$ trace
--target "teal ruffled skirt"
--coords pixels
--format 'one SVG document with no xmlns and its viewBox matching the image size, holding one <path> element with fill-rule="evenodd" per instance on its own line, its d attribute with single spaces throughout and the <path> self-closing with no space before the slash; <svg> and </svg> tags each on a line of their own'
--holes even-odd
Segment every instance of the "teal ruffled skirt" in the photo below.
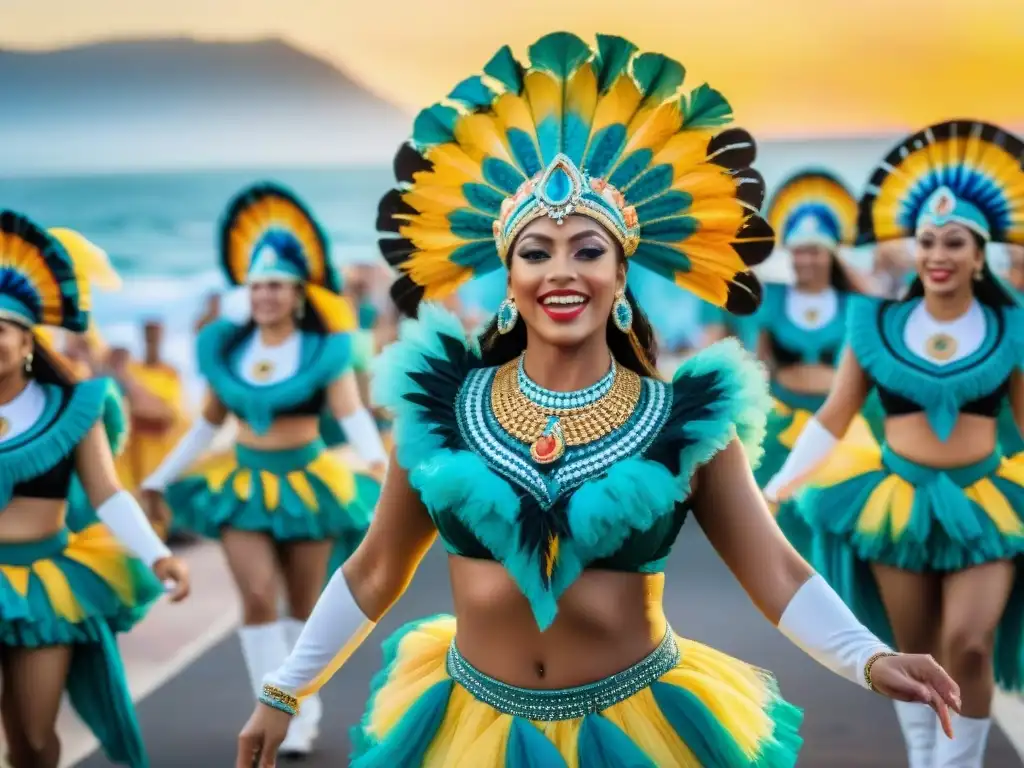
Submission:
<svg viewBox="0 0 1024 768">
<path fill-rule="evenodd" d="M 669 631 L 657 649 L 633 667 L 604 680 L 572 689 L 535 691 L 506 685 L 472 668 L 455 646 L 455 620 L 441 615 L 407 625 L 384 644 L 385 667 L 374 679 L 366 715 L 353 732 L 353 768 L 577 768 L 790 768 L 795 765 L 801 742 L 798 732 L 803 713 L 781 698 L 769 674 L 699 643 L 683 639 Z"/>
<path fill-rule="evenodd" d="M 112 762 L 140 768 L 148 763 L 114 633 L 128 631 L 164 591 L 152 572 L 127 552 L 102 524 L 92 524 L 75 533 L 64 530 L 51 538 L 25 543 L 0 543 L 0 645 L 32 649 L 60 644 L 75 646 L 66 686 L 70 701 L 84 722 L 91 728 Z"/>
<path fill-rule="evenodd" d="M 780 471 L 799 436 L 808 422 L 824 402 L 826 396 L 793 392 L 774 381 L 771 384 L 771 393 L 774 399 L 774 405 L 768 416 L 764 444 L 764 453 L 760 464 L 755 471 L 755 478 L 761 489 Z M 795 502 L 788 500 L 780 503 L 775 511 L 777 523 L 796 550 L 806 556 L 811 544 L 811 532 L 797 512 Z"/>
<path fill-rule="evenodd" d="M 279 541 L 319 540 L 332 539 L 346 557 L 361 541 L 369 524 L 380 485 L 370 477 L 357 475 L 319 439 L 298 448 L 274 451 L 258 450 L 237 444 L 233 450 L 205 459 L 167 488 L 166 499 L 174 515 L 187 521 L 188 527 L 210 538 L 218 538 L 223 527 L 265 533 Z"/>
<path fill-rule="evenodd" d="M 918 464 L 885 449 L 844 446 L 798 499 L 799 513 L 815 534 L 810 560 L 870 630 L 892 644 L 892 633 L 870 566 L 877 563 L 915 572 L 955 571 L 987 562 L 1016 559 L 1020 564 L 1015 588 L 998 629 L 995 664 L 998 682 L 1007 689 L 1024 690 L 1024 510 L 1024 456 L 1008 459 L 996 454 L 972 465 L 940 470 Z"/>
<path fill-rule="evenodd" d="M 809 421 L 825 402 L 826 395 L 810 394 L 795 392 L 773 381 L 770 388 L 775 403 L 768 417 L 762 462 L 755 471 L 755 478 L 762 489 L 780 471 L 797 440 Z M 812 544 L 812 533 L 797 509 L 795 500 L 788 500 L 780 503 L 775 511 L 777 523 L 795 549 L 805 557 L 809 557 Z M 883 440 L 884 415 L 877 397 L 873 396 L 867 402 L 861 414 L 850 427 L 845 440 L 855 444 L 870 446 Z"/>
</svg>

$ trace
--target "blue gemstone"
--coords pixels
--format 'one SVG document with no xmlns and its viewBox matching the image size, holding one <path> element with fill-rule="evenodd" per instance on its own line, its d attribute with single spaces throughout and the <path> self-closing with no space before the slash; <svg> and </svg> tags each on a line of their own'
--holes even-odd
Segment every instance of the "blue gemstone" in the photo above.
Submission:
<svg viewBox="0 0 1024 768">
<path fill-rule="evenodd" d="M 544 190 L 544 195 L 547 201 L 552 204 L 559 205 L 567 203 L 572 195 L 573 187 L 572 181 L 569 175 L 562 166 L 557 166 L 548 177 L 545 183 Z"/>
</svg>

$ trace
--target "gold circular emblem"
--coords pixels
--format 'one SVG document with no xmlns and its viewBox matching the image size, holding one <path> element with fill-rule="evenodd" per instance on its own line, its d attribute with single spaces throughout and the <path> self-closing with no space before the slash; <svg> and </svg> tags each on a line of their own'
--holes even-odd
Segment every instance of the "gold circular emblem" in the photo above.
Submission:
<svg viewBox="0 0 1024 768">
<path fill-rule="evenodd" d="M 264 360 L 255 363 L 252 367 L 252 375 L 255 380 L 260 381 L 265 381 L 270 378 L 274 370 L 274 363 L 270 361 Z"/>
<path fill-rule="evenodd" d="M 937 333 L 928 338 L 926 342 L 926 353 L 933 359 L 941 361 L 949 360 L 956 353 L 957 347 L 957 343 L 956 339 L 949 335 L 944 333 Z"/>
<path fill-rule="evenodd" d="M 818 309 L 814 308 L 807 308 L 804 312 L 804 318 L 807 323 L 813 324 L 817 322 L 820 316 Z"/>
<path fill-rule="evenodd" d="M 4 437 L 10 430 L 10 424 L 8 420 L 0 416 L 0 438 Z"/>
</svg>

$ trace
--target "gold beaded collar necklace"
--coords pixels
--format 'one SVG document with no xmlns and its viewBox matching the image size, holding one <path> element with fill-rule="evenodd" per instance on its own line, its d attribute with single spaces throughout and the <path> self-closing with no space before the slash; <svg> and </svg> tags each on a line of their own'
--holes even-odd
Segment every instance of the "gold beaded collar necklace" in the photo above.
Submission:
<svg viewBox="0 0 1024 768">
<path fill-rule="evenodd" d="M 613 363 L 608 373 L 592 386 L 576 392 L 558 392 L 542 388 L 529 379 L 523 368 L 523 356 L 500 367 L 494 377 L 491 392 L 491 406 L 496 419 L 504 431 L 521 442 L 530 445 L 531 456 L 538 464 L 549 464 L 561 458 L 567 446 L 586 445 L 606 436 L 626 423 L 635 409 L 641 394 L 641 377 L 633 371 Z"/>
</svg>

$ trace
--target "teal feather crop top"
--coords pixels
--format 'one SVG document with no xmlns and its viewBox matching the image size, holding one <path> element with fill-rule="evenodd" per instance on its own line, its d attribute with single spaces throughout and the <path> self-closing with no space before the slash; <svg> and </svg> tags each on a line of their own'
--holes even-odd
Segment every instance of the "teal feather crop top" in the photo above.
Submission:
<svg viewBox="0 0 1024 768">
<path fill-rule="evenodd" d="M 94 379 L 66 387 L 53 384 L 42 384 L 46 404 L 41 415 L 27 431 L 0 444 L 0 510 L 4 509 L 15 496 L 56 499 L 66 498 L 73 474 L 75 449 L 89 431 L 100 419 L 110 404 L 114 384 L 108 379 Z"/>
<path fill-rule="evenodd" d="M 204 327 L 197 336 L 197 354 L 199 370 L 208 381 L 210 388 L 227 409 L 243 420 L 258 434 L 266 434 L 276 417 L 292 414 L 318 415 L 325 407 L 325 391 L 328 385 L 345 373 L 352 366 L 352 341 L 349 334 L 321 334 L 302 332 L 300 360 L 297 372 L 283 381 L 265 386 L 249 384 L 236 373 L 236 361 L 255 330 L 251 325 L 238 325 L 226 320 L 218 320 Z"/>
<path fill-rule="evenodd" d="M 378 358 L 373 383 L 375 401 L 394 411 L 397 459 L 405 469 L 450 553 L 499 561 L 505 567 L 529 601 L 539 626 L 545 630 L 555 618 L 558 598 L 587 567 L 637 572 L 660 572 L 688 512 L 691 479 L 696 469 L 738 436 L 756 465 L 771 403 L 762 367 L 733 340 L 722 341 L 684 362 L 671 383 L 642 378 L 640 399 L 627 422 L 607 436 L 588 444 L 569 447 L 557 462 L 540 466 L 531 459 L 530 449 L 500 428 L 489 403 L 496 368 L 485 366 L 475 340 L 468 340 L 458 318 L 429 303 L 420 307 L 420 320 L 404 322 L 399 339 Z"/>
<path fill-rule="evenodd" d="M 995 417 L 1006 396 L 1010 376 L 1024 361 L 1024 309 L 1017 307 L 992 307 L 984 305 L 986 336 L 980 347 L 962 359 L 943 365 L 930 362 L 909 350 L 903 337 L 908 319 L 921 300 L 893 301 L 855 295 L 850 301 L 847 320 L 850 348 L 873 385 L 878 391 L 889 415 L 922 410 L 940 440 L 949 439 L 960 413 L 974 413 Z"/>
<path fill-rule="evenodd" d="M 810 329 L 798 326 L 788 315 L 786 306 L 787 292 L 791 290 L 789 286 L 777 283 L 766 283 L 763 287 L 763 301 L 755 316 L 760 330 L 767 334 L 774 362 L 778 368 L 801 364 L 819 364 L 833 366 L 837 364 L 845 340 L 846 305 L 848 294 L 838 293 L 838 308 L 831 320 L 818 328 Z"/>
</svg>

